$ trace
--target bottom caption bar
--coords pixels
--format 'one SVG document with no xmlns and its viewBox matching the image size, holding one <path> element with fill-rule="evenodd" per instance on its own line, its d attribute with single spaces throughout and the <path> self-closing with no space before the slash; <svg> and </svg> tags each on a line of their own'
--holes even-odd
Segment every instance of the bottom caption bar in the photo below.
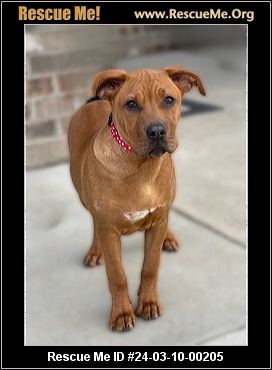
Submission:
<svg viewBox="0 0 272 370">
<path fill-rule="evenodd" d="M 189 352 L 181 351 L 177 352 L 177 351 L 172 352 L 168 351 L 141 351 L 128 351 L 130 352 L 115 351 L 111 353 L 101 351 L 99 352 L 88 353 L 82 354 L 83 353 L 62 354 L 54 352 L 48 352 L 48 362 L 57 362 L 61 361 L 65 362 L 69 361 L 74 362 L 111 362 L 109 361 L 118 362 L 146 362 L 150 361 L 155 362 L 182 362 L 186 361 L 193 362 L 219 362 L 223 361 L 224 357 L 223 351 L 215 352 L 217 351 L 187 351 Z"/>
</svg>

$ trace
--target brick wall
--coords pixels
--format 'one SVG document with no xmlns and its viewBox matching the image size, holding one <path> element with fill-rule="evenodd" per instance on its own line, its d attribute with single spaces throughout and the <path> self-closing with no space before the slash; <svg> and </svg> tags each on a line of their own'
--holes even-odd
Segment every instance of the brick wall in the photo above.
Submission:
<svg viewBox="0 0 272 370">
<path fill-rule="evenodd" d="M 27 166 L 32 167 L 54 163 L 68 159 L 67 141 L 66 137 L 68 124 L 72 115 L 78 107 L 86 101 L 90 94 L 90 82 L 97 71 L 108 68 L 114 68 L 115 61 L 120 58 L 171 48 L 177 48 L 183 45 L 193 45 L 203 41 L 208 31 L 207 27 L 202 30 L 190 27 L 161 26 L 80 26 L 44 25 L 46 26 L 26 26 L 26 131 L 27 153 Z M 212 40 L 212 36 L 207 36 L 205 41 Z"/>
<path fill-rule="evenodd" d="M 31 167 L 58 162 L 68 158 L 66 137 L 67 127 L 73 113 L 90 96 L 90 82 L 96 72 L 106 68 L 112 68 L 116 59 L 144 51 L 148 49 L 155 49 L 162 46 L 164 42 L 157 32 L 150 30 L 146 38 L 146 31 L 139 27 L 129 27 L 113 26 L 109 27 L 99 26 L 51 26 L 47 27 L 29 26 L 26 30 L 26 129 L 27 151 L 27 166 Z M 171 30 L 165 28 L 164 33 L 165 45 L 169 39 Z"/>
</svg>

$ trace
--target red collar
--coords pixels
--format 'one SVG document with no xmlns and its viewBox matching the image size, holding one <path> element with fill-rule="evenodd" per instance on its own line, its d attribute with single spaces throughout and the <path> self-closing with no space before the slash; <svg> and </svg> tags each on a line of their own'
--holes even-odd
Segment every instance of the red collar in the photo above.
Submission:
<svg viewBox="0 0 272 370">
<path fill-rule="evenodd" d="M 121 148 L 128 152 L 133 153 L 133 149 L 130 145 L 125 142 L 119 134 L 117 129 L 113 121 L 112 120 L 109 124 L 109 125 L 113 139 L 121 146 Z"/>
<path fill-rule="evenodd" d="M 112 120 L 112 113 L 111 113 L 108 120 L 108 124 L 110 128 L 113 139 L 120 145 L 122 149 L 131 153 L 135 153 L 133 151 L 133 149 L 130 145 L 125 142 L 119 134 L 117 129 L 113 121 Z M 89 98 L 86 103 L 90 103 L 102 99 L 98 96 L 94 96 L 94 97 Z"/>
</svg>

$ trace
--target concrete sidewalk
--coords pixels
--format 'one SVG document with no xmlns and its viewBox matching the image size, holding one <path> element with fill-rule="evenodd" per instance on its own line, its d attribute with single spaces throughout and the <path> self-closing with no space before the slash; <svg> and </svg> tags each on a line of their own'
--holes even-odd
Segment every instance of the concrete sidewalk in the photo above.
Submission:
<svg viewBox="0 0 272 370">
<path fill-rule="evenodd" d="M 91 239 L 91 224 L 89 214 L 81 206 L 69 180 L 68 165 L 62 165 L 43 170 L 30 171 L 27 178 L 27 214 L 27 345 L 124 345 L 134 344 L 143 345 L 198 344 L 241 328 L 245 326 L 245 249 L 233 243 L 175 212 L 171 213 L 170 224 L 184 247 L 176 254 L 163 253 L 159 283 L 159 289 L 164 311 L 164 316 L 153 322 L 138 320 L 135 328 L 132 332 L 121 335 L 111 333 L 107 328 L 110 302 L 104 265 L 91 270 L 83 266 L 82 260 Z M 136 303 L 138 285 L 143 254 L 143 233 L 138 233 L 124 239 L 123 258 L 133 304 Z M 243 334 L 240 345 L 246 342 Z"/>
<path fill-rule="evenodd" d="M 244 72 L 245 58 L 243 49 L 234 49 L 229 53 L 218 48 L 186 53 L 168 53 L 119 62 L 117 67 L 134 68 L 149 66 L 156 67 L 172 64 L 182 64 L 200 73 L 207 85 L 208 97 L 203 99 L 194 92 L 191 97 L 200 101 L 219 105 L 222 109 L 214 112 L 189 116 L 181 120 L 178 130 L 180 145 L 174 156 L 176 166 L 178 191 L 170 219 L 171 227 L 183 245 L 182 250 L 175 254 L 163 253 L 159 281 L 159 289 L 164 315 L 157 320 L 148 323 L 138 318 L 134 331 L 122 334 L 110 332 L 107 327 L 110 304 L 104 265 L 91 270 L 83 266 L 82 259 L 88 248 L 92 233 L 90 218 L 88 212 L 82 208 L 71 182 L 67 163 L 27 172 L 27 249 L 26 300 L 27 306 L 26 345 L 160 345 L 246 345 L 246 268 L 245 223 L 245 80 Z M 133 306 L 136 302 L 143 252 L 143 234 L 137 233 L 123 239 L 123 257 Z"/>
</svg>

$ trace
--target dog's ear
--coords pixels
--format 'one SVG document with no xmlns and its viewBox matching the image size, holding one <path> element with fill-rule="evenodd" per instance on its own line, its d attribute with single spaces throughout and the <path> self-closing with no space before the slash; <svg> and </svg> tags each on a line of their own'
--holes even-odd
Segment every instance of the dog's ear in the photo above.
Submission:
<svg viewBox="0 0 272 370">
<path fill-rule="evenodd" d="M 93 82 L 92 91 L 93 95 L 98 96 L 102 99 L 104 99 L 111 100 L 117 92 L 127 77 L 127 73 L 125 71 L 121 70 L 117 70 L 111 69 L 113 70 L 106 70 L 98 73 L 95 77 Z"/>
<path fill-rule="evenodd" d="M 199 76 L 192 72 L 179 67 L 174 67 L 172 68 L 170 67 L 165 69 L 165 71 L 172 80 L 183 93 L 187 93 L 191 90 L 193 86 L 196 86 L 201 94 L 205 96 L 206 94 L 203 84 Z"/>
</svg>

